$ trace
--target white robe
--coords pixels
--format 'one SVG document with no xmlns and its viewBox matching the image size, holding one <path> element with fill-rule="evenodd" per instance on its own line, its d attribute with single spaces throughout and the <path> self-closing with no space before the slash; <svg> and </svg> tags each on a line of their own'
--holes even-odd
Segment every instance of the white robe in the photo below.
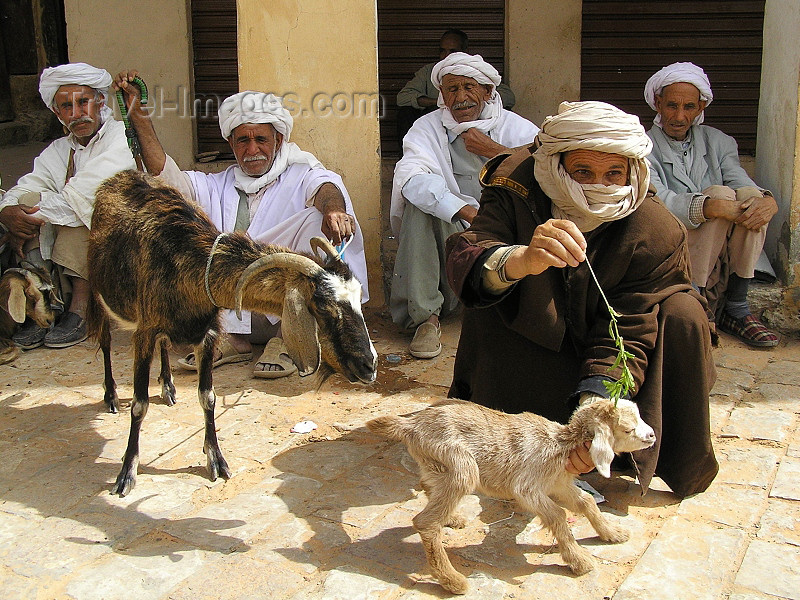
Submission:
<svg viewBox="0 0 800 600">
<path fill-rule="evenodd" d="M 310 238 L 321 235 L 322 213 L 313 206 L 313 196 L 324 183 L 332 183 L 343 193 L 347 214 L 354 215 L 352 202 L 340 176 L 324 168 L 311 168 L 308 164 L 296 163 L 289 166 L 264 192 L 247 230 L 248 235 L 257 242 L 281 245 L 298 252 L 311 252 Z M 211 174 L 195 171 L 181 172 L 171 158 L 167 156 L 167 163 L 160 176 L 199 204 L 221 232 L 233 232 L 239 203 L 239 194 L 234 185 L 234 165 L 222 172 Z M 369 300 L 363 235 L 356 219 L 356 232 L 354 238 L 345 251 L 345 259 L 362 286 L 362 302 Z M 250 314 L 244 311 L 240 322 L 233 311 L 223 311 L 223 328 L 230 333 L 246 334 L 251 332 Z"/>
<path fill-rule="evenodd" d="M 85 147 L 80 145 L 72 134 L 53 141 L 34 161 L 32 172 L 20 178 L 17 184 L 4 195 L 0 204 L 0 211 L 7 206 L 18 205 L 19 198 L 25 193 L 32 192 L 40 193 L 39 211 L 34 215 L 50 224 L 75 227 L 83 225 L 90 228 L 96 190 L 101 182 L 123 170 L 135 169 L 136 165 L 127 143 L 123 123 L 109 118 L 100 128 Z M 43 258 L 50 258 L 53 240 L 52 226 L 44 225 L 40 232 L 40 246 Z M 70 149 L 75 149 L 74 162 L 75 172 L 65 186 Z"/>
<path fill-rule="evenodd" d="M 399 235 L 406 200 L 401 193 L 404 185 L 414 176 L 420 174 L 434 174 L 444 178 L 448 191 L 478 209 L 478 199 L 460 193 L 458 185 L 454 175 L 447 130 L 442 123 L 442 112 L 446 109 L 439 109 L 417 119 L 403 139 L 403 156 L 395 166 L 391 199 L 390 222 L 393 233 Z M 531 122 L 512 112 L 503 109 L 495 127 L 487 133 L 492 140 L 506 147 L 515 147 L 533 142 L 539 128 Z"/>
</svg>

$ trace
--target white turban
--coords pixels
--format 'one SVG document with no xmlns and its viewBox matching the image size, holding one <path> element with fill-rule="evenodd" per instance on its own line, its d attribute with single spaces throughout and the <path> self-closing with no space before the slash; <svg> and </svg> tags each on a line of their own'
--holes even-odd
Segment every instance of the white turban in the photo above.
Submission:
<svg viewBox="0 0 800 600">
<path fill-rule="evenodd" d="M 441 90 L 441 81 L 444 75 L 451 74 L 469 77 L 475 79 L 479 84 L 496 86 L 500 84 L 501 78 L 497 70 L 491 65 L 482 59 L 481 55 L 472 55 L 462 52 L 453 52 L 434 65 L 431 74 L 431 81 L 437 89 Z"/>
<path fill-rule="evenodd" d="M 645 100 L 653 110 L 657 110 L 655 102 L 655 95 L 661 95 L 664 87 L 676 83 L 688 83 L 695 86 L 700 94 L 700 100 L 710 104 L 713 99 L 713 95 L 708 78 L 702 68 L 690 62 L 677 62 L 663 68 L 650 77 L 645 86 L 644 95 Z M 697 126 L 704 121 L 704 110 L 695 119 L 692 124 Z M 661 115 L 657 114 L 654 120 L 655 125 L 661 126 Z"/>
<path fill-rule="evenodd" d="M 101 121 L 103 122 L 113 114 L 108 102 L 109 94 L 109 89 L 112 83 L 112 77 L 106 70 L 97 68 L 85 63 L 71 63 L 43 69 L 40 79 L 39 91 L 43 101 L 48 108 L 52 108 L 54 97 L 62 85 L 81 85 L 91 87 L 102 94 L 106 104 L 101 112 Z"/>
<path fill-rule="evenodd" d="M 553 203 L 552 210 L 554 217 L 572 220 L 584 232 L 593 230 L 603 222 L 624 218 L 636 210 L 646 196 L 649 185 L 649 168 L 645 159 L 652 149 L 652 144 L 638 118 L 604 102 L 587 101 L 583 102 L 561 102 L 557 116 L 549 116 L 543 121 L 541 130 L 536 139 L 539 145 L 534 154 L 534 175 L 541 188 Z M 581 149 L 621 155 L 629 161 L 629 184 L 623 186 L 591 184 L 580 184 L 571 178 L 561 163 L 561 153 Z"/>
<path fill-rule="evenodd" d="M 497 70 L 478 55 L 472 55 L 462 52 L 453 52 L 434 65 L 431 74 L 431 81 L 439 92 L 437 105 L 444 109 L 442 117 L 443 125 L 456 135 L 470 128 L 475 128 L 485 133 L 489 132 L 496 124 L 502 111 L 502 102 L 496 88 L 501 83 L 501 78 Z M 491 97 L 486 103 L 477 121 L 458 123 L 452 115 L 444 101 L 441 91 L 442 78 L 448 74 L 469 77 L 476 80 L 479 84 L 492 86 Z"/>
<path fill-rule="evenodd" d="M 222 136 L 227 140 L 234 129 L 241 124 L 272 124 L 275 129 L 283 135 L 284 142 L 288 142 L 293 125 L 293 119 L 289 111 L 284 108 L 281 99 L 272 94 L 250 91 L 243 91 L 225 99 L 218 110 L 219 122 Z"/>
<path fill-rule="evenodd" d="M 322 164 L 310 153 L 303 151 L 295 144 L 288 141 L 293 127 L 293 119 L 289 111 L 283 107 L 281 99 L 272 94 L 250 91 L 244 91 L 226 98 L 220 106 L 218 112 L 221 134 L 227 140 L 236 127 L 243 124 L 272 124 L 276 131 L 282 134 L 283 139 L 270 168 L 266 173 L 258 177 L 250 176 L 238 166 L 234 168 L 235 186 L 248 194 L 256 193 L 277 179 L 291 164 L 302 163 L 312 168 L 322 168 Z"/>
</svg>

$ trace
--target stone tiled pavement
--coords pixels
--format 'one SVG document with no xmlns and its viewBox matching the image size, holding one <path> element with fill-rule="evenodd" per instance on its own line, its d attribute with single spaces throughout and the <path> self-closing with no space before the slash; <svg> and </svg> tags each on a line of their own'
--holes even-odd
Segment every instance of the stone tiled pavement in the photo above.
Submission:
<svg viewBox="0 0 800 600">
<path fill-rule="evenodd" d="M 35 349 L 0 370 L 0 599 L 341 599 L 407 600 L 448 596 L 429 576 L 419 538 L 411 527 L 411 518 L 426 502 L 416 487 L 415 467 L 402 446 L 371 435 L 362 424 L 377 414 L 411 412 L 447 391 L 458 332 L 457 320 L 444 323 L 445 352 L 435 360 L 415 361 L 404 351 L 409 340 L 376 311 L 368 311 L 368 320 L 380 357 L 379 383 L 369 387 L 351 385 L 334 376 L 318 390 L 296 376 L 280 381 L 251 379 L 249 364 L 227 365 L 215 371 L 219 438 L 234 475 L 229 481 L 208 481 L 202 451 L 202 416 L 196 398 L 196 375 L 177 372 L 178 405 L 161 404 L 154 366 L 151 389 L 152 401 L 143 429 L 138 486 L 125 498 L 109 495 L 126 442 L 130 416 L 102 412 L 102 362 L 88 341 L 68 350 Z M 617 473 L 608 481 L 593 473 L 585 478 L 607 497 L 601 509 L 631 529 L 631 540 L 618 546 L 601 543 L 582 516 L 571 523 L 577 538 L 599 559 L 599 568 L 582 577 L 571 576 L 540 523 L 517 513 L 510 503 L 470 495 L 463 511 L 473 518 L 464 530 L 446 530 L 446 545 L 456 568 L 470 576 L 469 599 L 704 599 L 759 600 L 800 597 L 800 338 L 787 334 L 778 348 L 768 352 L 749 350 L 727 336 L 714 352 L 720 375 L 711 398 L 715 447 L 721 464 L 720 474 L 707 492 L 681 502 L 658 480 L 643 498 L 630 477 Z M 131 400 L 131 362 L 126 334 L 116 333 L 115 360 L 121 399 Z M 289 432 L 292 425 L 307 418 L 320 426 L 305 436 Z M 401 363 L 387 362 L 389 352 L 401 355 Z"/>
</svg>

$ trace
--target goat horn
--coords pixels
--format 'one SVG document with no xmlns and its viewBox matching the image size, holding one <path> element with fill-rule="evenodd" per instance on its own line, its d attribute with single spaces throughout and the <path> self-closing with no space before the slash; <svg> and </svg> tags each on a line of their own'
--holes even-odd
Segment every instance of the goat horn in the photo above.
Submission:
<svg viewBox="0 0 800 600">
<path fill-rule="evenodd" d="M 244 270 L 237 283 L 235 290 L 235 309 L 237 317 L 241 320 L 241 308 L 243 292 L 245 287 L 253 277 L 262 271 L 275 268 L 288 268 L 309 276 L 313 276 L 323 268 L 308 257 L 293 253 L 285 252 L 281 252 L 264 256 L 257 259 Z"/>
<path fill-rule="evenodd" d="M 315 254 L 320 247 L 327 255 L 329 260 L 340 260 L 339 255 L 335 248 L 329 240 L 323 237 L 315 236 L 310 241 L 310 246 Z"/>
</svg>

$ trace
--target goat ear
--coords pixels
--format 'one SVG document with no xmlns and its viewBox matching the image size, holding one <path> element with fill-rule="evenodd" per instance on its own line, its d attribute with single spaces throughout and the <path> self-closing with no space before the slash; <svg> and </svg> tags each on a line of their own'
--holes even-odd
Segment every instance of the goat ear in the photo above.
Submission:
<svg viewBox="0 0 800 600">
<path fill-rule="evenodd" d="M 590 449 L 590 454 L 598 472 L 606 478 L 610 478 L 611 472 L 610 468 L 614 455 L 612 444 L 613 440 L 613 435 L 610 427 L 605 423 L 598 423 L 595 432 Z"/>
<path fill-rule="evenodd" d="M 297 365 L 300 376 L 305 376 L 316 372 L 320 365 L 321 357 L 321 352 L 317 332 L 317 323 L 305 305 L 305 300 L 300 291 L 295 288 L 289 288 L 285 294 L 281 329 L 284 342 L 293 361 Z"/>
<path fill-rule="evenodd" d="M 16 323 L 21 324 L 25 321 L 26 315 L 26 307 L 25 284 L 21 280 L 14 279 L 9 282 L 9 293 L 7 310 L 9 314 Z"/>
</svg>

